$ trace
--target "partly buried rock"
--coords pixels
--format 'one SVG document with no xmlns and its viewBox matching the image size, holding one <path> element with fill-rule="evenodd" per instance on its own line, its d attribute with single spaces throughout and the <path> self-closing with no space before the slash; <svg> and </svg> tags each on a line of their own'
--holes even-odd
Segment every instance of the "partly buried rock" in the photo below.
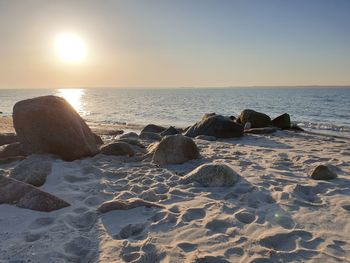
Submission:
<svg viewBox="0 0 350 263">
<path fill-rule="evenodd" d="M 251 124 L 251 128 L 260 128 L 272 126 L 272 122 L 270 117 L 267 115 L 263 113 L 257 112 L 253 110 L 247 109 L 246 109 L 242 111 L 238 119 L 237 118 L 237 122 L 243 125 L 243 126 L 248 122 L 252 123 Z"/>
<path fill-rule="evenodd" d="M 219 138 L 226 138 L 239 137 L 243 135 L 243 126 L 235 122 L 230 119 L 220 115 L 205 115 L 202 120 L 191 127 L 186 131 L 185 135 L 191 137 L 195 137 L 201 135 L 213 136 Z"/>
<path fill-rule="evenodd" d="M 23 149 L 23 148 L 21 144 L 17 142 L 18 143 L 14 143 L 6 145 L 0 152 L 0 158 L 5 158 L 21 156 L 27 156 L 27 154 Z"/>
<path fill-rule="evenodd" d="M 157 133 L 151 132 L 141 132 L 139 136 L 140 139 L 146 140 L 150 140 L 159 141 L 161 140 L 161 136 Z"/>
<path fill-rule="evenodd" d="M 140 137 L 139 136 L 137 133 L 133 132 L 130 132 L 126 133 L 120 136 L 120 139 L 132 138 L 136 139 Z"/>
<path fill-rule="evenodd" d="M 123 142 L 127 143 L 131 145 L 137 146 L 141 148 L 145 148 L 145 147 L 139 140 L 132 138 L 122 138 L 117 140 L 119 141 L 117 142 Z"/>
<path fill-rule="evenodd" d="M 192 171 L 183 178 L 181 180 L 182 184 L 183 183 L 197 182 L 203 186 L 208 187 L 227 187 L 232 186 L 239 180 L 239 176 L 232 168 L 227 165 L 223 164 L 203 164 Z"/>
<path fill-rule="evenodd" d="M 0 146 L 8 144 L 12 144 L 13 143 L 18 142 L 18 138 L 16 134 L 10 133 L 6 133 L 4 134 L 0 134 Z"/>
<path fill-rule="evenodd" d="M 245 128 L 244 133 L 253 134 L 269 134 L 273 133 L 277 131 L 277 129 L 273 127 L 266 127 L 264 128 L 256 128 L 246 129 Z"/>
<path fill-rule="evenodd" d="M 212 136 L 203 135 L 200 135 L 195 137 L 197 139 L 209 141 L 216 141 L 217 139 L 216 137 Z"/>
<path fill-rule="evenodd" d="M 160 165 L 171 164 L 180 164 L 190 160 L 199 158 L 200 156 L 199 151 L 195 143 L 192 139 L 182 135 L 178 134 L 179 135 L 173 135 L 164 137 L 153 149 L 154 152 L 153 157 L 153 162 L 154 162 Z"/>
<path fill-rule="evenodd" d="M 160 133 L 167 129 L 164 127 L 152 124 L 148 124 L 148 125 L 144 127 L 141 131 L 141 133 L 145 132 Z"/>
<path fill-rule="evenodd" d="M 318 165 L 313 171 L 310 176 L 312 179 L 317 180 L 331 180 L 337 178 L 337 174 L 329 169 L 330 168 L 325 165 Z"/>
<path fill-rule="evenodd" d="M 179 130 L 172 126 L 169 127 L 169 128 L 160 133 L 160 134 L 162 137 L 172 135 L 180 134 L 181 132 Z"/>
<path fill-rule="evenodd" d="M 105 202 L 98 207 L 98 212 L 102 213 L 106 213 L 110 211 L 117 210 L 127 210 L 143 206 L 146 207 L 164 208 L 163 206 L 140 199 L 132 199 L 127 201 L 119 200 L 114 200 Z"/>
<path fill-rule="evenodd" d="M 14 204 L 19 207 L 38 211 L 47 212 L 60 209 L 69 206 L 70 204 L 63 200 L 39 189 L 31 185 L 9 178 L 4 176 L 0 176 L 0 204 Z"/>
<path fill-rule="evenodd" d="M 42 155 L 31 155 L 24 160 L 17 164 L 11 172 L 10 177 L 19 181 L 33 185 L 38 187 L 44 184 L 48 175 L 51 173 L 52 167 L 52 159 L 46 156 Z"/>
<path fill-rule="evenodd" d="M 124 156 L 126 155 L 131 157 L 135 155 L 135 152 L 129 144 L 125 142 L 114 142 L 102 147 L 100 152 L 106 155 Z"/>
<path fill-rule="evenodd" d="M 65 160 L 70 161 L 97 154 L 99 151 L 97 145 L 95 136 L 85 122 L 73 108 L 71 105 L 62 98 L 55 96 L 45 96 L 21 101 L 16 103 L 13 110 L 13 117 L 14 127 L 17 133 L 19 141 L 21 142 L 25 151 L 29 153 L 49 153 L 57 155 Z"/>
<path fill-rule="evenodd" d="M 272 120 L 272 122 L 273 126 L 277 127 L 281 129 L 287 129 L 291 128 L 291 124 L 290 115 L 286 113 L 285 113 L 281 115 Z"/>
<path fill-rule="evenodd" d="M 96 144 L 99 145 L 103 145 L 104 143 L 101 137 L 98 135 L 94 133 L 93 133 L 95 140 Z"/>
</svg>

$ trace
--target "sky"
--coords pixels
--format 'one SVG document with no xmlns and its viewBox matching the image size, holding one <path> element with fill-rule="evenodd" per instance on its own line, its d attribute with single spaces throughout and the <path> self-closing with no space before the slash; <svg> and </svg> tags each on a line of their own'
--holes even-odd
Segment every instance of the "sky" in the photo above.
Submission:
<svg viewBox="0 0 350 263">
<path fill-rule="evenodd" d="M 283 86 L 306 85 L 350 85 L 350 0 L 240 0 L 108 0 L 100 1 L 0 0 L 0 88 L 55 88 L 94 87 L 216 87 L 239 86 Z M 70 63 L 59 58 L 55 49 L 55 40 L 61 33 L 74 33 L 83 40 L 86 47 L 86 58 L 78 63 Z"/>
</svg>

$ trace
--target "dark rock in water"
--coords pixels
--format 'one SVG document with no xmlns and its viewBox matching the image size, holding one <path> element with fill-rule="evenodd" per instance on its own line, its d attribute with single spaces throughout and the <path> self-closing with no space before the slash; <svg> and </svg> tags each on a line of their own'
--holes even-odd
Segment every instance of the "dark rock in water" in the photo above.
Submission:
<svg viewBox="0 0 350 263">
<path fill-rule="evenodd" d="M 225 164 L 203 164 L 192 171 L 180 180 L 183 183 L 197 182 L 203 186 L 208 187 L 227 187 L 232 186 L 239 180 L 239 176 L 232 168 Z"/>
<path fill-rule="evenodd" d="M 312 179 L 317 180 L 331 180 L 337 178 L 337 174 L 330 170 L 327 166 L 323 165 L 318 165 L 313 171 L 310 176 Z"/>
<path fill-rule="evenodd" d="M 127 201 L 121 200 L 114 200 L 105 202 L 98 207 L 97 211 L 101 213 L 106 213 L 115 210 L 127 210 L 143 206 L 146 207 L 164 208 L 163 206 L 140 199 L 132 199 Z"/>
<path fill-rule="evenodd" d="M 14 204 L 19 207 L 38 211 L 47 212 L 60 209 L 69 206 L 70 204 L 63 200 L 39 189 L 31 185 L 9 178 L 4 176 L 0 176 L 0 204 Z"/>
<path fill-rule="evenodd" d="M 0 152 L 0 158 L 4 158 L 20 156 L 27 156 L 27 154 L 23 149 L 22 145 L 18 142 L 10 144 L 9 144 L 4 147 Z"/>
<path fill-rule="evenodd" d="M 172 135 L 180 134 L 181 132 L 179 130 L 172 126 L 169 127 L 169 128 L 160 133 L 160 134 L 162 137 Z"/>
<path fill-rule="evenodd" d="M 164 127 L 152 124 L 150 124 L 146 126 L 141 130 L 141 133 L 146 132 L 160 133 L 164 131 L 165 130 L 167 129 Z"/>
<path fill-rule="evenodd" d="M 129 138 L 135 138 L 135 139 L 139 138 L 139 135 L 137 133 L 133 132 L 128 132 L 130 133 L 126 133 L 120 136 L 120 139 Z"/>
<path fill-rule="evenodd" d="M 289 129 L 289 130 L 300 131 L 304 131 L 304 129 L 303 129 L 296 124 L 292 124 L 290 128 Z"/>
<path fill-rule="evenodd" d="M 52 159 L 49 157 L 41 155 L 32 155 L 27 158 L 16 165 L 10 174 L 10 177 L 19 181 L 39 187 L 45 183 L 47 176 L 51 173 L 52 167 Z"/>
<path fill-rule="evenodd" d="M 266 127 L 264 128 L 256 128 L 246 129 L 245 128 L 244 133 L 253 134 L 269 134 L 273 133 L 277 131 L 277 129 L 273 127 Z"/>
<path fill-rule="evenodd" d="M 281 129 L 289 129 L 291 126 L 290 115 L 286 113 L 285 113 L 281 115 L 272 120 L 272 122 L 273 126 L 277 127 Z"/>
<path fill-rule="evenodd" d="M 173 164 L 180 164 L 190 160 L 199 158 L 200 156 L 199 151 L 195 143 L 192 139 L 182 135 L 178 134 L 179 135 L 173 135 L 164 137 L 155 147 L 153 157 L 153 162 L 160 165 Z"/>
<path fill-rule="evenodd" d="M 0 134 L 0 146 L 8 144 L 11 144 L 19 141 L 17 135 L 12 133 L 7 133 L 3 134 Z"/>
<path fill-rule="evenodd" d="M 151 132 L 141 132 L 139 136 L 140 139 L 146 140 L 150 140 L 159 141 L 161 140 L 161 136 L 157 133 Z"/>
<path fill-rule="evenodd" d="M 99 145 L 103 145 L 104 143 L 101 137 L 98 135 L 94 133 L 93 134 L 95 138 L 96 144 Z"/>
<path fill-rule="evenodd" d="M 185 136 L 194 137 L 201 135 L 213 136 L 219 138 L 226 138 L 239 137 L 243 135 L 243 126 L 235 122 L 228 118 L 224 117 L 220 115 L 212 115 L 208 117 L 204 116 L 202 120 L 194 125 L 186 131 Z"/>
<path fill-rule="evenodd" d="M 47 153 L 54 154 L 59 156 L 66 161 L 70 161 L 97 154 L 99 151 L 96 142 L 95 136 L 85 122 L 73 108 L 71 105 L 62 98 L 55 96 L 45 96 L 32 99 L 24 100 L 16 103 L 13 110 L 13 120 L 15 129 L 19 140 L 23 146 L 24 150 L 28 153 L 36 153 L 40 154 Z"/>
<path fill-rule="evenodd" d="M 267 115 L 263 113 L 257 112 L 253 110 L 248 109 L 244 109 L 246 110 L 242 111 L 238 119 L 237 118 L 237 122 L 242 124 L 244 126 L 246 122 L 250 122 L 252 128 L 260 128 L 272 126 L 272 122 L 270 117 Z"/>
<path fill-rule="evenodd" d="M 124 142 L 114 142 L 102 147 L 100 152 L 106 155 L 122 156 L 126 156 L 126 155 L 131 157 L 135 155 L 135 152 L 129 144 Z"/>
</svg>

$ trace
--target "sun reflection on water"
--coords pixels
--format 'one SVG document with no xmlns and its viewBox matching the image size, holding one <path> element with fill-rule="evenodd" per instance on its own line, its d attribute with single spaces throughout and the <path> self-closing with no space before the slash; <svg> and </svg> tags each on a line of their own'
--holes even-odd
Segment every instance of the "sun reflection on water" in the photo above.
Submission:
<svg viewBox="0 0 350 263">
<path fill-rule="evenodd" d="M 80 115 L 84 116 L 88 114 L 88 113 L 84 108 L 83 97 L 85 93 L 85 90 L 83 89 L 58 89 L 57 94 L 57 96 L 63 97 Z"/>
</svg>

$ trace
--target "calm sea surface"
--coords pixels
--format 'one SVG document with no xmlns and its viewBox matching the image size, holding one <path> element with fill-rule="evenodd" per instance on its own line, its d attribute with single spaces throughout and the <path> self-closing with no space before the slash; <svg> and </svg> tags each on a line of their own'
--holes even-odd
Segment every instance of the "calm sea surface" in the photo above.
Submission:
<svg viewBox="0 0 350 263">
<path fill-rule="evenodd" d="M 53 94 L 61 96 L 67 99 L 83 117 L 89 121 L 116 124 L 145 124 L 152 123 L 166 125 L 188 126 L 199 120 L 204 113 L 215 112 L 220 114 L 237 116 L 242 110 L 248 108 L 263 112 L 269 115 L 273 118 L 285 112 L 290 113 L 292 121 L 309 130 L 340 135 L 350 137 L 350 88 L 333 88 L 225 88 L 201 89 L 197 88 L 179 89 L 67 89 L 45 90 L 0 90 L 0 111 L 5 115 L 11 115 L 12 108 L 16 101 L 43 95 Z"/>
</svg>

